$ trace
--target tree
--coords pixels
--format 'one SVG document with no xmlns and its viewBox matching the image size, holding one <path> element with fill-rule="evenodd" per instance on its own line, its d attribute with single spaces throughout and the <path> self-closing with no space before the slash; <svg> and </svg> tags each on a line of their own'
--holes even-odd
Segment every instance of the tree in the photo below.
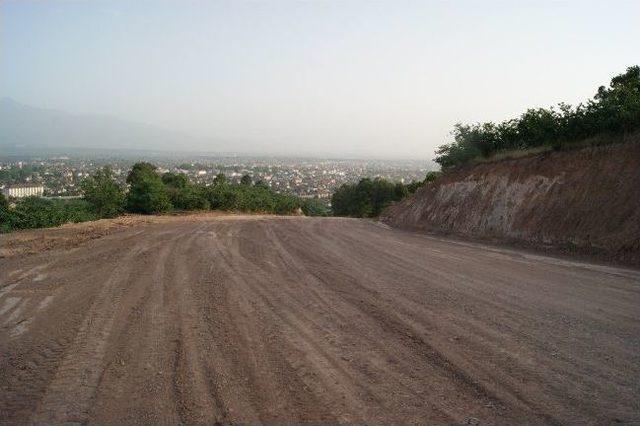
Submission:
<svg viewBox="0 0 640 426">
<path fill-rule="evenodd" d="M 378 178 L 372 180 L 368 178 L 363 178 L 356 184 L 343 184 L 332 196 L 331 201 L 333 213 L 338 216 L 365 217 L 375 217 L 381 214 L 384 209 L 392 202 L 400 200 L 407 195 L 408 188 L 400 183 L 395 184 L 384 179 Z"/>
<path fill-rule="evenodd" d="M 428 171 L 423 182 L 426 183 L 430 183 L 435 181 L 442 173 L 439 171 Z"/>
<path fill-rule="evenodd" d="M 177 209 L 184 210 L 189 210 L 208 209 L 210 204 L 206 196 L 204 188 L 190 183 L 187 176 L 182 173 L 171 173 L 169 172 L 162 175 L 162 181 L 166 187 L 168 196 L 172 206 Z"/>
<path fill-rule="evenodd" d="M 134 164 L 127 177 L 126 181 L 128 184 L 132 184 L 141 180 L 144 176 L 153 175 L 157 175 L 156 166 L 150 163 L 146 162 L 139 162 Z"/>
<path fill-rule="evenodd" d="M 108 218 L 116 216 L 122 212 L 125 198 L 123 190 L 117 183 L 113 177 L 113 173 L 110 167 L 106 166 L 95 173 L 81 182 L 81 188 L 84 194 L 84 198 L 90 205 L 93 212 L 100 217 L 104 217 Z"/>
<path fill-rule="evenodd" d="M 301 207 L 301 200 L 297 197 L 293 195 L 289 194 L 281 194 L 270 192 L 267 187 L 268 193 L 272 193 L 275 201 L 274 206 L 274 212 L 277 214 L 284 215 L 293 213 L 298 212 Z"/>
<path fill-rule="evenodd" d="M 214 179 L 213 184 L 214 185 L 220 185 L 225 184 L 227 183 L 227 179 L 224 173 L 220 172 L 221 173 L 218 173 Z"/>
<path fill-rule="evenodd" d="M 594 97 L 594 101 L 591 106 L 595 115 L 600 123 L 600 130 L 604 131 L 623 132 L 628 132 L 640 127 L 640 66 L 634 66 L 627 68 L 626 72 L 613 77 L 608 88 L 601 86 Z"/>
<path fill-rule="evenodd" d="M 10 214 L 9 209 L 9 204 L 3 193 L 0 192 L 0 232 L 7 232 L 10 230 L 9 215 Z"/>
<path fill-rule="evenodd" d="M 260 179 L 255 183 L 256 188 L 257 187 L 264 188 L 269 188 L 269 186 L 264 180 Z"/>
<path fill-rule="evenodd" d="M 0 192 L 0 217 L 8 212 L 9 208 L 9 204 L 6 198 L 3 193 Z"/>
<path fill-rule="evenodd" d="M 408 184 L 406 186 L 407 191 L 410 195 L 411 194 L 415 193 L 418 189 L 419 188 L 423 186 L 423 182 L 421 181 L 417 181 L 413 180 Z"/>
<path fill-rule="evenodd" d="M 250 175 L 246 174 L 244 175 L 243 175 L 240 182 L 242 185 L 246 185 L 248 186 L 252 184 L 252 179 Z"/>
<path fill-rule="evenodd" d="M 127 182 L 130 186 L 126 204 L 128 211 L 137 213 L 150 214 L 168 211 L 171 207 L 166 188 L 156 171 L 156 167 L 149 163 L 141 162 L 135 164 L 127 177 Z"/>
<path fill-rule="evenodd" d="M 395 183 L 394 192 L 394 200 L 399 200 L 403 198 L 408 195 L 408 188 L 400 182 Z"/>
<path fill-rule="evenodd" d="M 326 203 L 321 200 L 317 198 L 312 198 L 310 199 L 306 199 L 302 204 L 301 208 L 305 216 L 327 216 L 331 213 Z"/>
<path fill-rule="evenodd" d="M 167 172 L 162 175 L 162 181 L 166 186 L 174 188 L 179 189 L 185 188 L 189 183 L 188 178 L 185 174 L 181 173 L 175 173 Z"/>
<path fill-rule="evenodd" d="M 560 150 L 565 144 L 601 134 L 609 135 L 626 133 L 640 129 L 640 66 L 631 66 L 623 73 L 612 78 L 609 87 L 601 86 L 593 98 L 574 107 L 560 102 L 557 108 L 545 108 L 529 109 L 518 117 L 498 124 L 488 123 L 468 125 L 456 124 L 452 133 L 454 141 L 437 147 L 435 160 L 443 169 L 467 163 L 480 156 L 487 157 L 496 152 L 504 150 L 524 150 L 541 146 L 547 146 Z"/>
</svg>

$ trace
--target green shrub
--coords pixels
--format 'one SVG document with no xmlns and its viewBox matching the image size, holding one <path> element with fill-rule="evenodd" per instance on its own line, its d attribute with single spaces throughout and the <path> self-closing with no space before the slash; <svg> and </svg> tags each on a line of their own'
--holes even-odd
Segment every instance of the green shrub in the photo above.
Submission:
<svg viewBox="0 0 640 426">
<path fill-rule="evenodd" d="M 330 216 L 330 210 L 327 204 L 321 200 L 317 198 L 313 198 L 304 200 L 301 206 L 303 213 L 307 216 Z"/>
<path fill-rule="evenodd" d="M 84 198 L 89 204 L 91 209 L 97 216 L 107 218 L 115 217 L 123 211 L 125 197 L 123 189 L 118 185 L 113 176 L 112 170 L 106 166 L 81 182 L 81 188 L 84 194 Z"/>
<path fill-rule="evenodd" d="M 169 200 L 174 209 L 183 210 L 195 210 L 210 209 L 210 204 L 206 194 L 205 187 L 194 185 L 189 182 L 187 176 L 183 174 L 165 173 L 162 177 L 162 181 L 166 187 Z"/>
<path fill-rule="evenodd" d="M 381 213 L 391 202 L 401 200 L 408 192 L 408 188 L 401 184 L 395 184 L 384 179 L 377 178 L 373 180 L 366 178 L 360 180 L 357 184 L 344 184 L 333 194 L 331 199 L 333 214 L 339 216 L 362 217 L 375 217 L 380 215 Z"/>
<path fill-rule="evenodd" d="M 640 66 L 628 67 L 625 73 L 613 77 L 608 87 L 601 86 L 594 97 L 585 104 L 579 104 L 575 108 L 563 103 L 559 104 L 557 109 L 548 108 L 529 109 L 518 118 L 505 121 L 501 123 L 456 124 L 452 132 L 453 142 L 439 146 L 436 151 L 435 161 L 445 168 L 464 164 L 478 157 L 487 157 L 497 152 L 512 150 L 526 150 L 536 147 L 547 146 L 557 150 L 561 149 L 567 144 L 602 134 L 619 134 L 640 129 Z"/>
<path fill-rule="evenodd" d="M 134 165 L 127 178 L 127 182 L 130 186 L 126 202 L 126 206 L 128 211 L 136 213 L 150 214 L 164 212 L 170 210 L 172 206 L 168 196 L 167 190 L 161 178 L 156 171 L 156 167 L 149 163 L 141 162 Z"/>
<path fill-rule="evenodd" d="M 232 211 L 258 212 L 278 214 L 293 214 L 302 204 L 299 198 L 293 195 L 277 193 L 265 185 L 257 185 L 241 184 L 237 185 L 226 183 L 220 183 L 210 187 L 205 191 L 208 200 L 212 209 L 216 209 Z"/>
<path fill-rule="evenodd" d="M 98 217 L 92 210 L 91 204 L 84 200 L 52 200 L 36 197 L 28 197 L 18 201 L 14 209 L 8 209 L 3 215 L 3 221 L 1 227 L 4 232 L 12 230 L 38 228 L 58 226 L 65 223 L 74 222 L 80 222 L 98 219 Z"/>
<path fill-rule="evenodd" d="M 0 192 L 0 232 L 9 232 L 9 226 L 8 222 L 9 218 L 9 205 L 3 193 Z"/>
<path fill-rule="evenodd" d="M 274 196 L 275 200 L 275 208 L 274 213 L 283 215 L 292 214 L 298 212 L 298 209 L 301 209 L 302 204 L 301 200 L 297 197 L 289 194 L 277 194 L 277 192 Z"/>
</svg>

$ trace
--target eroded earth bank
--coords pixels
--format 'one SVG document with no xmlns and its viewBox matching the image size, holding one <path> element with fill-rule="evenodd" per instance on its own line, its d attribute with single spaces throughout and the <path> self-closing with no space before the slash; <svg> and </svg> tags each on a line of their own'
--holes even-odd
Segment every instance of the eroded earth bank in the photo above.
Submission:
<svg viewBox="0 0 640 426">
<path fill-rule="evenodd" d="M 597 258 L 640 267 L 640 131 L 623 138 L 624 143 L 557 152 L 549 152 L 512 159 L 474 164 L 449 171 L 433 183 L 422 188 L 386 211 L 384 221 L 396 227 L 442 234 L 454 234 L 459 236 L 519 243 L 535 247 L 589 255 Z"/>
</svg>

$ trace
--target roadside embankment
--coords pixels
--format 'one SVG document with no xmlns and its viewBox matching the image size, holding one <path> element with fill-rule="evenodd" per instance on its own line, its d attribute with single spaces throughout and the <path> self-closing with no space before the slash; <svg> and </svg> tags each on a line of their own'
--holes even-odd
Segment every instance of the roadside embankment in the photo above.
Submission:
<svg viewBox="0 0 640 426">
<path fill-rule="evenodd" d="M 531 246 L 557 249 L 583 254 L 588 254 L 640 267 L 640 134 L 636 133 L 621 144 L 591 147 L 572 151 L 550 152 L 521 158 L 476 164 L 447 172 L 435 182 L 420 189 L 413 195 L 387 209 L 382 216 L 383 221 L 396 227 L 477 238 L 524 243 Z"/>
</svg>

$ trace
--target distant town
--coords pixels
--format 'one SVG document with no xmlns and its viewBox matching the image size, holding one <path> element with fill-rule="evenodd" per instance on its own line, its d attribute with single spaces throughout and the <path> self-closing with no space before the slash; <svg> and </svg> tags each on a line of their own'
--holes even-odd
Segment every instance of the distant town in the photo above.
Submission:
<svg viewBox="0 0 640 426">
<path fill-rule="evenodd" d="M 294 158 L 221 156 L 217 157 L 178 157 L 170 158 L 156 157 L 145 159 L 158 166 L 160 172 L 177 172 L 186 174 L 193 183 L 209 185 L 218 173 L 224 173 L 232 182 L 239 182 L 243 175 L 249 174 L 255 182 L 262 182 L 278 192 L 292 193 L 301 197 L 328 200 L 333 192 L 342 184 L 355 182 L 364 177 L 374 178 L 379 177 L 392 181 L 405 183 L 422 180 L 427 172 L 434 168 L 430 162 L 422 160 L 355 160 Z M 0 157 L 0 187 L 6 196 L 16 198 L 32 195 L 50 197 L 72 197 L 81 195 L 79 183 L 85 178 L 107 164 L 112 168 L 118 181 L 124 184 L 129 168 L 141 158 L 100 158 L 64 156 L 38 157 L 10 157 Z"/>
</svg>

